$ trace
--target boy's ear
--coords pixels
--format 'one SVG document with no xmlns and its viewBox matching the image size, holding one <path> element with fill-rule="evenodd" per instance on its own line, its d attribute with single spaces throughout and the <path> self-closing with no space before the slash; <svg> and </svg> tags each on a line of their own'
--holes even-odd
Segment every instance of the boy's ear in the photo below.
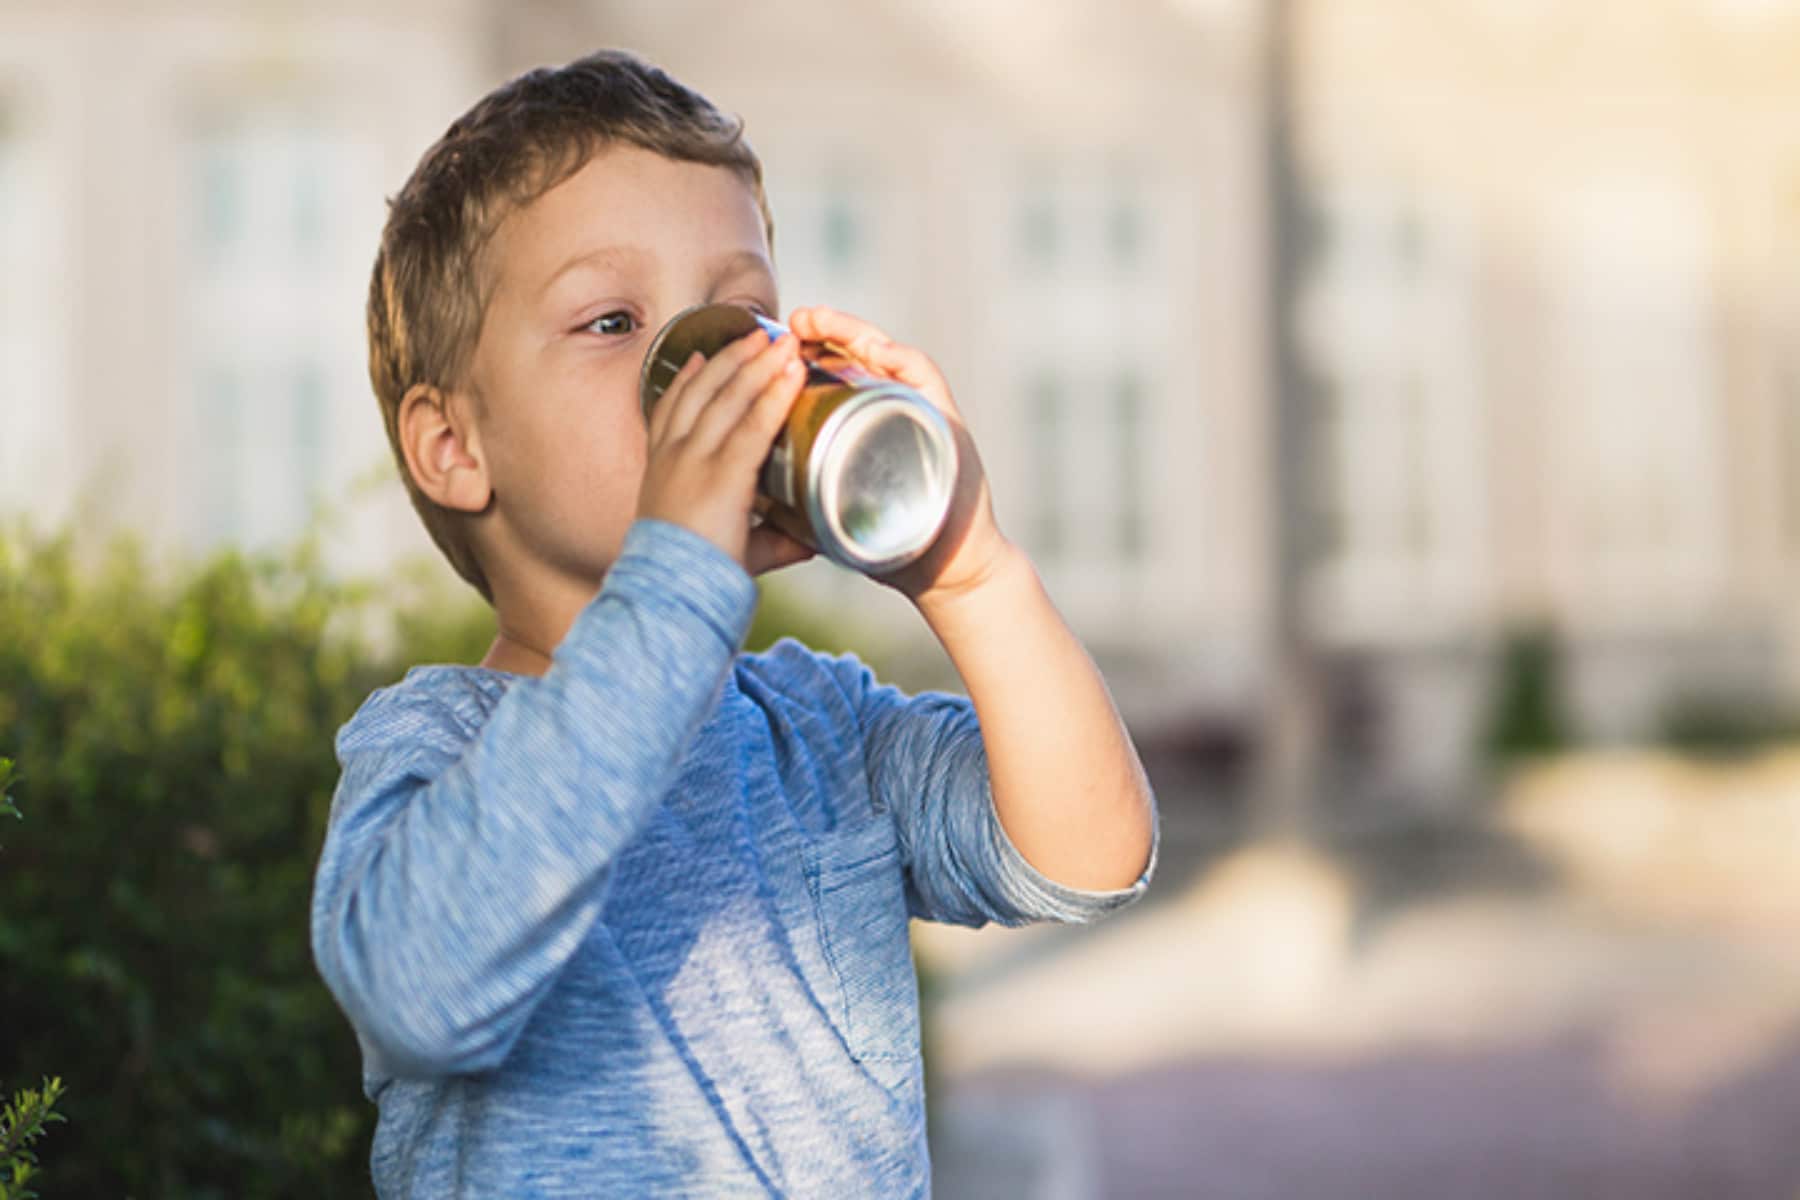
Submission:
<svg viewBox="0 0 1800 1200">
<path fill-rule="evenodd" d="M 409 472 L 421 492 L 440 506 L 453 510 L 477 513 L 487 509 L 493 493 L 468 399 L 428 384 L 414 384 L 400 401 L 397 422 L 399 439 Z"/>
</svg>

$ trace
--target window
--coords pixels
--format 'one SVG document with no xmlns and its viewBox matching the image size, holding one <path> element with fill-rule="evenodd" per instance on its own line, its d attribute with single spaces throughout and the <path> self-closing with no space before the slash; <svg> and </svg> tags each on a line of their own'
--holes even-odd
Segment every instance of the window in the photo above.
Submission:
<svg viewBox="0 0 1800 1200">
<path fill-rule="evenodd" d="M 68 410 L 61 342 L 67 305 L 46 300 L 67 273 L 60 263 L 67 237 L 63 206 L 52 192 L 56 183 L 48 144 L 25 97 L 0 89 L 0 511 L 26 511 L 48 523 L 62 519 L 80 483 L 79 468 L 68 456 Z"/>
<path fill-rule="evenodd" d="M 882 237 L 894 205 L 905 203 L 905 188 L 882 179 L 885 168 L 846 159 L 824 162 L 811 176 L 790 174 L 771 181 L 769 201 L 777 219 L 774 247 L 784 304 L 823 303 L 881 323 L 894 310 L 893 273 L 884 259 Z"/>
<path fill-rule="evenodd" d="M 214 365 L 198 380 L 201 429 L 205 431 L 213 452 L 203 458 L 204 469 L 201 483 L 203 538 L 209 544 L 236 541 L 244 536 L 243 465 L 251 450 L 244 432 L 245 389 L 239 384 L 235 371 L 223 365 Z"/>
<path fill-rule="evenodd" d="M 1112 274 L 1128 277 L 1140 272 L 1150 252 L 1151 221 L 1144 168 L 1127 154 L 1109 155 L 1097 173 L 1097 215 L 1102 224 L 1103 258 Z"/>
<path fill-rule="evenodd" d="M 1484 544 L 1484 476 L 1473 321 L 1474 245 L 1459 214 L 1439 201 L 1387 186 L 1344 182 L 1322 190 L 1319 210 L 1327 236 L 1301 298 L 1300 339 L 1308 373 L 1316 381 L 1306 478 L 1295 485 L 1306 490 L 1314 523 L 1316 612 L 1334 632 L 1357 638 L 1403 638 L 1465 623 L 1478 603 Z"/>
<path fill-rule="evenodd" d="M 1032 550 L 1047 561 L 1059 559 L 1066 553 L 1068 540 L 1067 517 L 1063 498 L 1069 488 L 1068 465 L 1065 459 L 1068 415 L 1062 380 L 1050 373 L 1035 378 L 1030 385 L 1028 400 L 1034 482 L 1035 519 Z"/>
<path fill-rule="evenodd" d="M 1777 370 L 1776 397 L 1780 443 L 1778 455 L 1781 494 L 1780 533 L 1784 554 L 1790 562 L 1800 561 L 1800 368 L 1786 362 Z M 1789 346 L 1781 349 L 1791 359 L 1795 358 L 1798 347 Z"/>
<path fill-rule="evenodd" d="M 1596 178 L 1560 197 L 1556 297 L 1552 312 L 1555 407 L 1549 407 L 1553 519 L 1550 530 L 1554 569 L 1564 601 L 1597 613 L 1635 618 L 1703 602 L 1719 584 L 1725 538 L 1718 381 L 1710 313 L 1708 228 L 1699 196 L 1674 175 L 1644 174 Z"/>
<path fill-rule="evenodd" d="M 239 148 L 223 138 L 209 138 L 195 149 L 195 168 L 200 177 L 200 200 L 196 215 L 199 222 L 196 241 L 213 263 L 223 259 L 242 236 L 243 176 L 247 167 Z"/>
<path fill-rule="evenodd" d="M 1041 167 L 1028 173 L 1018 198 L 1016 232 L 1022 265 L 1028 270 L 1041 273 L 1055 269 L 1062 254 L 1063 233 L 1059 211 L 1060 190 L 1055 175 Z"/>
<path fill-rule="evenodd" d="M 1115 545 L 1120 558 L 1133 563 L 1144 557 L 1147 539 L 1144 488 L 1144 472 L 1148 447 L 1144 432 L 1146 414 L 1144 382 L 1135 372 L 1121 373 L 1116 382 L 1113 415 L 1115 462 Z"/>
<path fill-rule="evenodd" d="M 854 198 L 844 186 L 840 184 L 830 189 L 819 224 L 822 258 L 828 269 L 835 274 L 852 273 L 858 265 L 861 248 L 861 233 L 859 216 Z"/>
<path fill-rule="evenodd" d="M 1142 255 L 1145 236 L 1143 212 L 1131 195 L 1117 195 L 1112 199 L 1107 216 L 1107 240 L 1111 259 L 1117 270 L 1128 271 L 1136 267 Z"/>
<path fill-rule="evenodd" d="M 1013 231 L 1018 269 L 1029 276 L 1097 279 L 1129 277 L 1141 272 L 1149 249 L 1153 224 L 1139 168 L 1110 155 L 1056 162 L 1039 162 L 1021 171 L 1014 200 Z"/>
<path fill-rule="evenodd" d="M 1795 274 L 1800 268 L 1800 182 L 1791 183 L 1777 204 L 1778 247 L 1773 275 L 1773 328 L 1777 331 L 1772 353 L 1778 446 L 1774 466 L 1778 474 L 1780 513 L 1778 517 L 1781 552 L 1790 564 L 1800 564 L 1800 281 Z"/>
<path fill-rule="evenodd" d="M 189 342 L 182 388 L 192 399 L 191 490 L 185 501 L 189 539 L 204 548 L 223 541 L 268 549 L 292 540 L 307 527 L 335 459 L 331 395 L 366 388 L 356 377 L 361 296 L 355 277 L 366 268 L 366 248 L 350 240 L 344 205 L 360 163 L 360 145 L 297 111 L 246 103 L 203 116 L 190 127 L 185 141 Z M 344 464 L 351 474 L 367 463 Z"/>
</svg>

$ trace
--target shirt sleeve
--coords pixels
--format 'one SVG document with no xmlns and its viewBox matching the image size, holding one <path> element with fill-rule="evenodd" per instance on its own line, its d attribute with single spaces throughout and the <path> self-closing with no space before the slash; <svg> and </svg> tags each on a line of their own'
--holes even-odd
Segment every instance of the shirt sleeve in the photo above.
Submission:
<svg viewBox="0 0 1800 1200">
<path fill-rule="evenodd" d="M 598 594 L 576 619 L 545 676 L 514 681 L 484 720 L 413 681 L 375 694 L 340 733 L 337 746 L 342 771 L 315 880 L 311 916 L 312 947 L 320 974 L 385 1074 L 423 1076 L 477 1072 L 502 1063 L 535 1008 L 600 914 L 612 860 L 635 836 L 672 785 L 687 749 L 714 706 L 755 605 L 754 583 L 733 559 L 694 533 L 662 521 L 638 521 Z"/>
<path fill-rule="evenodd" d="M 974 927 L 990 922 L 1013 926 L 1039 921 L 1085 924 L 1133 903 L 1145 893 L 1156 869 L 1161 829 L 1153 814 L 1153 847 L 1143 875 L 1127 888 L 1100 891 L 1072 888 L 1049 878 L 1027 861 L 1006 833 L 993 801 L 986 753 L 974 707 L 968 698 L 933 692 L 910 696 L 895 687 L 879 683 L 869 668 L 851 655 L 827 660 L 861 727 L 873 802 L 894 814 L 908 876 L 908 903 L 913 917 Z"/>
</svg>

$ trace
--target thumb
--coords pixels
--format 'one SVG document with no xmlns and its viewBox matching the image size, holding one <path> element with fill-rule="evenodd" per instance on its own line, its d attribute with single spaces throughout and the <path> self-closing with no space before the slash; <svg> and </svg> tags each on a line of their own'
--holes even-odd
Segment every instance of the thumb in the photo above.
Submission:
<svg viewBox="0 0 1800 1200">
<path fill-rule="evenodd" d="M 753 576 L 808 560 L 816 555 L 814 550 L 787 534 L 765 524 L 757 526 L 750 531 L 746 547 L 746 570 Z"/>
</svg>

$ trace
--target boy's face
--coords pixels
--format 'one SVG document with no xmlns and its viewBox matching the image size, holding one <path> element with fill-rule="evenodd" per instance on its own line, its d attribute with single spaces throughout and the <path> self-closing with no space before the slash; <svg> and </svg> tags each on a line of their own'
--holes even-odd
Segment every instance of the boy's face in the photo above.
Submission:
<svg viewBox="0 0 1800 1200">
<path fill-rule="evenodd" d="M 674 161 L 629 144 L 607 147 L 566 180 L 503 220 L 486 250 L 486 269 L 492 291 L 468 377 L 477 398 L 474 420 L 494 497 L 477 531 L 484 567 L 498 588 L 576 585 L 591 592 L 612 562 L 635 515 L 646 455 L 646 429 L 636 389 L 647 344 L 670 316 L 697 303 L 722 301 L 746 304 L 776 316 L 778 299 L 762 216 L 750 186 L 729 168 Z"/>
</svg>

